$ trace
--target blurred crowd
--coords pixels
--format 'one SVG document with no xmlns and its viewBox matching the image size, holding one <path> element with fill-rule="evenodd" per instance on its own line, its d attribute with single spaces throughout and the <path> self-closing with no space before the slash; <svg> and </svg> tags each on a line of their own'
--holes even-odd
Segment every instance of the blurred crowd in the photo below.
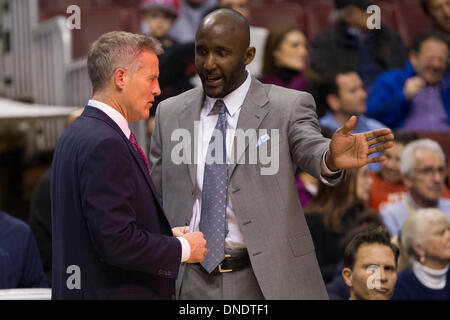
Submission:
<svg viewBox="0 0 450 320">
<path fill-rule="evenodd" d="M 368 14 L 365 9 L 373 2 L 366 0 L 335 0 L 334 24 L 309 42 L 304 31 L 295 26 L 270 29 L 251 26 L 251 45 L 256 48 L 256 59 L 247 67 L 250 74 L 263 82 L 312 93 L 316 101 L 317 113 L 324 136 L 330 137 L 353 115 L 359 116 L 354 132 L 363 132 L 385 127 L 392 128 L 395 136 L 394 146 L 383 153 L 385 162 L 347 171 L 344 181 L 336 187 L 329 187 L 304 172 L 298 172 L 296 180 L 300 201 L 304 209 L 324 281 L 331 299 L 450 299 L 450 194 L 448 183 L 448 147 L 426 137 L 429 131 L 439 132 L 442 137 L 450 138 L 450 75 L 449 71 L 450 0 L 420 0 L 422 10 L 433 20 L 432 28 L 419 35 L 410 48 L 406 47 L 397 31 L 382 24 L 380 29 L 367 28 Z M 221 7 L 230 7 L 251 20 L 250 0 L 143 0 L 141 4 L 142 17 L 142 32 L 159 39 L 165 51 L 160 57 L 160 84 L 162 93 L 152 108 L 147 130 L 150 136 L 154 126 L 153 118 L 158 102 L 199 85 L 194 64 L 194 39 L 197 26 L 206 14 Z M 41 177 L 33 193 L 30 215 L 30 227 L 0 211 L 0 225 L 8 232 L 0 232 L 0 263 L 12 269 L 0 275 L 0 288 L 51 286 L 51 234 L 49 173 Z M 371 275 L 376 275 L 373 287 L 369 286 Z M 367 272 L 373 266 L 373 272 Z"/>
</svg>

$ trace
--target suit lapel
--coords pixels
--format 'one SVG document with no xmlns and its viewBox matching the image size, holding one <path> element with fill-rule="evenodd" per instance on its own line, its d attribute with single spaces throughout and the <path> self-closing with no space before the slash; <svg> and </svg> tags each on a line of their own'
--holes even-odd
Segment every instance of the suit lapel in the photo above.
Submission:
<svg viewBox="0 0 450 320">
<path fill-rule="evenodd" d="M 108 116 L 102 111 L 94 107 L 86 106 L 84 111 L 82 115 L 96 118 L 105 122 L 109 125 L 116 131 L 118 132 L 124 141 L 127 145 L 130 151 L 138 165 L 144 175 L 147 182 L 153 193 L 156 200 L 162 209 L 163 208 L 162 203 L 161 197 L 159 193 L 151 180 L 151 178 L 147 169 L 144 165 L 143 161 L 129 140 L 125 135 L 118 125 Z"/>
<path fill-rule="evenodd" d="M 237 129 L 241 129 L 245 132 L 249 129 L 258 129 L 261 123 L 269 111 L 268 100 L 267 94 L 261 82 L 252 77 L 251 85 L 240 112 L 237 125 Z M 233 160 L 233 163 L 229 167 L 229 178 L 230 180 L 239 159 L 243 156 L 249 145 L 249 143 L 257 143 L 257 138 L 249 141 L 251 139 L 246 139 L 245 146 L 242 150 L 237 150 L 236 156 Z M 236 146 L 236 134 L 233 143 L 233 149 L 231 155 L 234 155 Z"/>
<path fill-rule="evenodd" d="M 197 143 L 198 137 L 198 132 L 195 128 L 195 122 L 199 123 L 200 119 L 200 114 L 204 99 L 204 94 L 202 89 L 203 88 L 199 87 L 194 90 L 192 94 L 186 101 L 178 116 L 179 128 L 187 129 L 189 131 L 191 139 L 191 145 L 193 148 L 191 155 L 191 159 L 186 159 L 188 163 L 187 167 L 192 184 L 194 187 L 196 183 L 197 161 L 197 157 L 198 147 Z"/>
<path fill-rule="evenodd" d="M 127 138 L 127 145 L 137 164 L 145 177 L 146 180 L 154 195 L 154 197 L 158 203 L 161 208 L 163 208 L 161 196 L 160 195 L 153 183 L 147 168 L 144 164 L 144 161 L 139 154 L 134 148 L 130 141 Z"/>
</svg>

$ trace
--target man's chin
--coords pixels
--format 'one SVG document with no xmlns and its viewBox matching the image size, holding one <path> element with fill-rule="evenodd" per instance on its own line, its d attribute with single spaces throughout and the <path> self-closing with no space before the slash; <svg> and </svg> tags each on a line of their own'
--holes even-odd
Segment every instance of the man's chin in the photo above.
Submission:
<svg viewBox="0 0 450 320">
<path fill-rule="evenodd" d="M 212 98 L 222 98 L 223 96 L 223 92 L 222 88 L 218 88 L 218 87 L 213 88 L 205 87 L 204 85 L 204 90 L 207 96 L 208 96 Z"/>
</svg>

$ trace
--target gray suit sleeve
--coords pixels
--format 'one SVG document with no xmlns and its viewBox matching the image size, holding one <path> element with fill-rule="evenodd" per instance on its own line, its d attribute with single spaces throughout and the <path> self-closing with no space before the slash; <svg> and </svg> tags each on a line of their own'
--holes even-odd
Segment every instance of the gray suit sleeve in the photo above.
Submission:
<svg viewBox="0 0 450 320">
<path fill-rule="evenodd" d="M 161 134 L 160 127 L 161 129 L 160 118 L 160 112 L 162 108 L 161 103 L 156 111 L 155 120 L 155 126 L 152 135 L 151 139 L 150 158 L 150 163 L 149 163 L 151 171 L 151 177 L 154 184 L 160 193 L 162 195 L 162 147 Z"/>
<path fill-rule="evenodd" d="M 323 156 L 329 148 L 330 139 L 323 137 L 317 117 L 315 101 L 311 94 L 305 92 L 301 92 L 296 100 L 295 104 L 291 109 L 289 132 L 289 144 L 293 159 L 300 168 L 325 183 L 331 185 L 338 183 L 342 178 L 342 174 L 337 177 L 331 178 L 325 176 L 322 167 Z"/>
</svg>

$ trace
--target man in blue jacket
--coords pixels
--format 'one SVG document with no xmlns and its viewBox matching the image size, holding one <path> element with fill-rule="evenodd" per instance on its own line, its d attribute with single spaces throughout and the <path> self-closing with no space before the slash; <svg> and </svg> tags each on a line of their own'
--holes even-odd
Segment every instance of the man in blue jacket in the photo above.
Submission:
<svg viewBox="0 0 450 320">
<path fill-rule="evenodd" d="M 448 46 L 446 40 L 440 33 L 430 32 L 418 37 L 410 54 L 410 60 L 406 63 L 404 68 L 385 72 L 376 80 L 369 94 L 367 116 L 377 119 L 392 129 L 401 128 L 413 131 L 450 131 L 450 74 L 446 73 L 448 58 Z"/>
<path fill-rule="evenodd" d="M 39 252 L 35 239 L 29 226 L 24 222 L 0 210 L 0 289 L 25 288 L 46 288 L 48 287 Z"/>
</svg>

